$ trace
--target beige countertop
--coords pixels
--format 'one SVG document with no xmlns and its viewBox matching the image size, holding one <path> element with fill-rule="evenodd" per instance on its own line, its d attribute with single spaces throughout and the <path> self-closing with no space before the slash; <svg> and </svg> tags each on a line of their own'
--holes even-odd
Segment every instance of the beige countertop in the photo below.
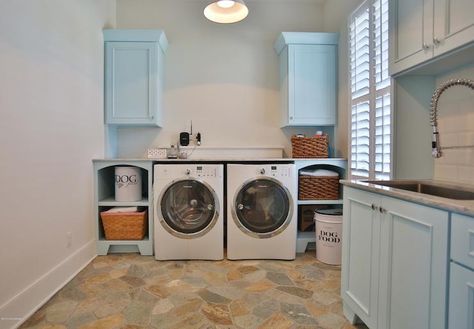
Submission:
<svg viewBox="0 0 474 329">
<path fill-rule="evenodd" d="M 452 212 L 464 214 L 470 216 L 474 216 L 474 200 L 458 200 L 441 197 L 390 187 L 369 183 L 362 180 L 341 180 L 340 183 L 346 186 L 360 189 L 397 198 L 445 210 Z M 427 184 L 450 188 L 455 188 L 460 190 L 473 191 L 474 193 L 474 185 L 461 184 L 436 180 L 416 180 Z M 405 183 L 415 182 L 414 180 L 396 180 Z"/>
</svg>

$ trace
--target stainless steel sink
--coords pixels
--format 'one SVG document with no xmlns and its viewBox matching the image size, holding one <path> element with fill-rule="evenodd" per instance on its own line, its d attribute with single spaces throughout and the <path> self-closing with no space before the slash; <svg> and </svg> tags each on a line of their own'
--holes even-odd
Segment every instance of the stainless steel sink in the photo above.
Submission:
<svg viewBox="0 0 474 329">
<path fill-rule="evenodd" d="M 469 190 L 461 188 L 443 186 L 432 183 L 428 183 L 423 181 L 364 181 L 371 184 L 372 184 L 410 191 L 425 194 L 446 198 L 450 199 L 463 200 L 474 200 L 474 190 Z"/>
</svg>

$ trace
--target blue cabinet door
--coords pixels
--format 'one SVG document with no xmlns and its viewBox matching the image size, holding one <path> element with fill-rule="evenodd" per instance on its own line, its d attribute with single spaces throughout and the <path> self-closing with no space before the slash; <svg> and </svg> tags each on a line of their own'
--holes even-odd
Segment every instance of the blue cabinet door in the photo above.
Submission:
<svg viewBox="0 0 474 329">
<path fill-rule="evenodd" d="M 355 314 L 370 328 L 378 328 L 377 324 L 379 261 L 380 229 L 380 214 L 374 210 L 381 200 L 379 195 L 374 194 L 355 189 L 344 187 L 344 207 L 342 253 L 342 273 L 341 292 L 345 314 Z M 354 321 L 354 316 L 349 316 L 349 321 Z"/>
<path fill-rule="evenodd" d="M 382 220 L 381 229 L 380 268 L 379 305 L 379 319 L 378 328 L 383 329 L 413 328 L 422 329 L 442 329 L 446 327 L 446 320 L 448 245 L 448 234 L 449 216 L 448 212 L 388 197 L 383 197 L 381 205 Z"/>
<path fill-rule="evenodd" d="M 161 126 L 161 118 L 159 106 L 161 99 L 161 89 L 162 77 L 161 70 L 163 54 L 157 42 L 139 42 L 115 41 L 105 43 L 105 93 L 106 123 L 121 125 L 156 125 Z"/>
<path fill-rule="evenodd" d="M 289 45 L 289 116 L 288 120 L 289 124 L 295 126 L 316 125 L 323 126 L 335 124 L 336 114 L 336 45 Z"/>
<path fill-rule="evenodd" d="M 474 271 L 452 262 L 451 264 L 450 277 L 450 287 L 449 310 L 449 329 L 470 329 L 474 328 Z"/>
<path fill-rule="evenodd" d="M 294 126 L 331 126 L 336 124 L 336 95 L 337 73 L 337 46 L 339 37 L 337 33 L 291 32 L 282 32 L 274 46 L 280 60 L 280 89 L 282 118 L 281 127 Z"/>
</svg>

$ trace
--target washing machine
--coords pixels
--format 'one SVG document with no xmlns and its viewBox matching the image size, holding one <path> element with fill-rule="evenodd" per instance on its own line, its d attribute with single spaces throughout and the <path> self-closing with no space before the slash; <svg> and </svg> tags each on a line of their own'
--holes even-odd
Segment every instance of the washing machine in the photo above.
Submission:
<svg viewBox="0 0 474 329">
<path fill-rule="evenodd" d="M 297 207 L 295 203 L 297 199 L 296 174 L 295 164 L 228 164 L 227 169 L 227 259 L 275 259 L 290 260 L 295 259 L 296 253 L 297 229 Z"/>
<path fill-rule="evenodd" d="M 154 168 L 154 243 L 155 259 L 160 260 L 181 260 L 188 259 L 219 260 L 224 258 L 223 233 L 223 204 L 224 170 L 223 165 L 215 164 L 156 164 Z"/>
</svg>

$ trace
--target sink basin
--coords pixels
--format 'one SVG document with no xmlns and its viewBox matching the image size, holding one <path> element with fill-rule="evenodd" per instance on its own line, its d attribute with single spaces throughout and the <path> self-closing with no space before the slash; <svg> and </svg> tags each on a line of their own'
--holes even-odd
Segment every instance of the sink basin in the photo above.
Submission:
<svg viewBox="0 0 474 329">
<path fill-rule="evenodd" d="M 421 181 L 364 181 L 367 183 L 384 186 L 425 194 L 446 198 L 450 199 L 463 200 L 474 200 L 474 191 L 467 190 L 459 188 L 449 187 L 431 184 Z"/>
</svg>

